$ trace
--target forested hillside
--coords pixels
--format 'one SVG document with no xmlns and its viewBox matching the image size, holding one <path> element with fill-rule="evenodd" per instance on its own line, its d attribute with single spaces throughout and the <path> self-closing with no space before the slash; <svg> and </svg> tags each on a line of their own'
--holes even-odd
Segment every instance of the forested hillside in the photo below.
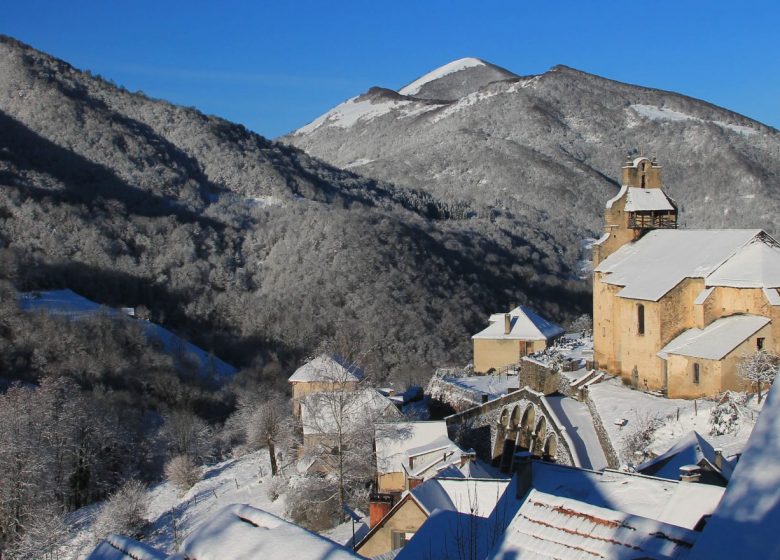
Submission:
<svg viewBox="0 0 780 560">
<path fill-rule="evenodd" d="M 423 370 L 443 362 L 461 363 L 469 359 L 469 335 L 483 325 L 486 315 L 511 303 L 528 303 L 559 321 L 587 307 L 587 289 L 574 270 L 579 251 L 577 236 L 554 239 L 545 231 L 541 212 L 520 227 L 512 212 L 497 208 L 487 210 L 463 201 L 446 202 L 421 190 L 401 188 L 334 168 L 294 148 L 264 139 L 241 126 L 128 91 L 4 36 L 0 41 L 0 237 L 2 274 L 19 289 L 69 288 L 105 305 L 148 306 L 152 318 L 233 364 L 276 373 L 280 377 L 325 338 L 351 339 L 380 376 Z"/>
</svg>

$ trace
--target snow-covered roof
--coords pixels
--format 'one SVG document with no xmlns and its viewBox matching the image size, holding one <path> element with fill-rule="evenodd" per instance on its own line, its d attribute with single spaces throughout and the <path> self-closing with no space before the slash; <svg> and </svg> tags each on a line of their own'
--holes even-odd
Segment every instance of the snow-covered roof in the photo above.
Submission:
<svg viewBox="0 0 780 560">
<path fill-rule="evenodd" d="M 652 558 L 686 558 L 697 537 L 697 532 L 654 520 L 531 489 L 522 506 L 506 530 L 502 539 L 487 558 L 499 560 L 509 558 L 517 558 L 537 560 L 566 558 L 571 560 L 600 558 L 621 559 Z"/>
<path fill-rule="evenodd" d="M 375 434 L 377 469 L 379 473 L 403 472 L 405 467 L 409 468 L 409 460 L 410 456 L 416 455 L 454 443 L 448 439 L 446 421 L 425 421 L 418 422 L 379 423 L 375 426 Z"/>
<path fill-rule="evenodd" d="M 780 558 L 780 539 L 775 538 L 780 527 L 780 436 L 780 386 L 776 381 L 768 395 L 762 411 L 748 441 L 745 449 L 733 473 L 723 498 L 714 514 L 707 524 L 692 552 L 691 558 L 701 560 L 716 558 Z"/>
<path fill-rule="evenodd" d="M 475 58 L 462 58 L 446 64 L 426 74 L 398 90 L 399 94 L 409 96 L 418 93 L 425 84 L 448 75 L 471 67 L 480 66 L 486 66 L 482 60 Z"/>
<path fill-rule="evenodd" d="M 143 543 L 137 541 L 133 539 L 119 535 L 112 535 L 102 540 L 85 560 L 165 560 L 169 558 L 168 555 Z"/>
<path fill-rule="evenodd" d="M 778 289 L 772 288 L 763 288 L 763 291 L 768 302 L 773 306 L 780 306 L 780 293 Z"/>
<path fill-rule="evenodd" d="M 686 278 L 707 278 L 740 249 L 764 233 L 759 230 L 671 230 L 662 229 L 651 231 L 637 241 L 624 245 L 604 260 L 595 270 L 604 274 L 603 282 L 624 287 L 617 295 L 626 298 L 656 301 Z"/>
<path fill-rule="evenodd" d="M 696 431 L 692 431 L 676 442 L 668 451 L 657 457 L 640 465 L 636 470 L 640 473 L 673 480 L 678 480 L 680 472 L 680 468 L 689 465 L 701 465 L 704 460 L 711 466 L 714 471 L 720 474 L 725 481 L 729 481 L 736 462 L 736 457 L 729 458 L 724 450 L 721 468 L 717 467 L 715 447 L 722 447 L 716 443 L 712 443 Z"/>
<path fill-rule="evenodd" d="M 225 507 L 200 525 L 185 539 L 180 551 L 190 558 L 200 560 L 234 560 L 255 558 L 288 560 L 292 555 L 297 560 L 342 560 L 362 558 L 347 548 L 328 539 L 262 510 L 243 504 L 234 504 Z"/>
<path fill-rule="evenodd" d="M 703 305 L 709 296 L 714 290 L 714 287 L 710 287 L 702 290 L 697 296 L 694 301 L 694 305 Z"/>
<path fill-rule="evenodd" d="M 510 332 L 505 334 L 504 313 L 492 314 L 489 319 L 490 324 L 487 328 L 472 336 L 473 339 L 506 339 L 529 340 L 546 340 L 562 334 L 566 331 L 560 327 L 543 318 L 525 306 L 518 306 L 510 311 Z"/>
<path fill-rule="evenodd" d="M 358 366 L 335 354 L 322 354 L 308 361 L 296 370 L 288 379 L 289 382 L 340 382 L 359 381 L 365 377 L 364 373 Z"/>
<path fill-rule="evenodd" d="M 532 466 L 533 489 L 560 497 L 578 500 L 592 505 L 691 529 L 695 527 L 702 517 L 712 513 L 723 495 L 724 488 L 711 485 L 675 481 L 606 469 L 600 472 L 535 461 Z"/>
<path fill-rule="evenodd" d="M 304 435 L 323 435 L 337 433 L 339 423 L 344 423 L 341 427 L 344 433 L 353 433 L 373 424 L 377 420 L 382 418 L 387 419 L 401 416 L 399 410 L 388 398 L 371 388 L 362 388 L 354 391 L 322 392 L 307 395 L 301 402 L 301 417 Z"/>
<path fill-rule="evenodd" d="M 713 360 L 720 360 L 731 352 L 748 338 L 770 322 L 770 318 L 746 314 L 740 314 L 718 319 L 703 329 L 694 328 L 686 330 L 671 341 L 659 352 L 658 356 L 665 359 L 670 354 Z"/>
<path fill-rule="evenodd" d="M 741 249 L 721 266 L 706 278 L 706 286 L 722 286 L 748 288 L 780 288 L 780 247 L 773 243 L 760 239 L 756 239 Z"/>
<path fill-rule="evenodd" d="M 626 201 L 625 210 L 629 212 L 644 211 L 673 211 L 674 207 L 662 189 L 658 188 L 641 188 L 629 187 Z"/>
<path fill-rule="evenodd" d="M 433 478 L 416 487 L 410 492 L 414 499 L 428 515 L 437 510 L 455 511 L 474 515 L 480 517 L 489 517 L 506 492 L 509 499 L 514 500 L 512 490 L 508 490 L 512 485 L 510 479 L 437 478 Z"/>
</svg>

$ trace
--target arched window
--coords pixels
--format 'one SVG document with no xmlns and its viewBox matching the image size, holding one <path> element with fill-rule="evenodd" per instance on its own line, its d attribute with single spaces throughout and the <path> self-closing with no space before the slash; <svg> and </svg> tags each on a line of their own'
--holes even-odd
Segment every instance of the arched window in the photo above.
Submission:
<svg viewBox="0 0 780 560">
<path fill-rule="evenodd" d="M 644 314 L 645 309 L 643 304 L 637 304 L 637 329 L 638 335 L 645 335 L 645 312 Z"/>
<path fill-rule="evenodd" d="M 645 188 L 646 184 L 646 178 L 644 174 L 642 174 L 641 179 L 641 188 Z"/>
</svg>

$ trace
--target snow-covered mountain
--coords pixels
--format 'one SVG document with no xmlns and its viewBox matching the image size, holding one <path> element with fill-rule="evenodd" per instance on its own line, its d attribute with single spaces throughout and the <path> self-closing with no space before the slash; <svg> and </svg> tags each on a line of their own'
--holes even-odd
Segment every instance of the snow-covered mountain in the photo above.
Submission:
<svg viewBox="0 0 780 560">
<path fill-rule="evenodd" d="M 559 65 L 537 76 L 521 77 L 477 59 L 469 58 L 446 64 L 397 91 L 374 87 L 281 139 L 331 163 L 400 185 L 426 190 L 445 201 L 465 203 L 480 211 L 505 210 L 519 218 L 518 231 L 527 223 L 543 222 L 542 228 L 560 240 L 564 231 L 582 236 L 600 231 L 603 203 L 616 192 L 620 167 L 628 152 L 658 156 L 670 194 L 682 204 L 682 224 L 689 227 L 759 226 L 777 234 L 774 217 L 780 208 L 780 135 L 777 130 L 726 109 L 679 94 L 624 84 Z"/>
</svg>

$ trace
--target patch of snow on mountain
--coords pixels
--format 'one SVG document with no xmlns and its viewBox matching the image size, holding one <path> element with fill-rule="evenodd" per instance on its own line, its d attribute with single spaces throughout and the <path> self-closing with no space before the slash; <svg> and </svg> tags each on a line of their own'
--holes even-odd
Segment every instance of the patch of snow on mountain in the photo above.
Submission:
<svg viewBox="0 0 780 560">
<path fill-rule="evenodd" d="M 307 134 L 316 130 L 324 125 L 341 128 L 350 128 L 358 122 L 370 120 L 386 114 L 394 110 L 400 109 L 399 118 L 411 117 L 421 113 L 435 109 L 438 105 L 417 102 L 413 100 L 387 100 L 376 102 L 367 99 L 361 100 L 359 96 L 348 100 L 296 131 L 296 134 Z"/>
<path fill-rule="evenodd" d="M 525 80 L 515 82 L 504 89 L 498 89 L 500 86 L 494 85 L 487 91 L 479 91 L 469 94 L 435 115 L 431 120 L 431 124 L 439 121 L 487 99 L 500 95 L 516 93 L 521 89 L 531 86 L 539 80 L 536 77 Z"/>
<path fill-rule="evenodd" d="M 440 67 L 428 73 L 409 84 L 398 90 L 399 94 L 410 96 L 418 93 L 425 84 L 453 73 L 472 67 L 481 66 L 485 66 L 484 62 L 476 58 L 463 58 L 451 62 Z"/>
<path fill-rule="evenodd" d="M 703 122 L 710 122 L 719 126 L 744 135 L 751 135 L 756 133 L 757 131 L 747 126 L 731 124 L 720 121 L 708 121 L 681 112 L 666 108 L 649 105 L 639 104 L 630 105 L 635 112 L 641 116 L 652 120 L 669 121 L 677 122 L 688 120 Z"/>
<path fill-rule="evenodd" d="M 366 165 L 376 160 L 372 159 L 364 158 L 360 158 L 351 162 L 344 166 L 345 169 L 349 169 Z"/>
</svg>

